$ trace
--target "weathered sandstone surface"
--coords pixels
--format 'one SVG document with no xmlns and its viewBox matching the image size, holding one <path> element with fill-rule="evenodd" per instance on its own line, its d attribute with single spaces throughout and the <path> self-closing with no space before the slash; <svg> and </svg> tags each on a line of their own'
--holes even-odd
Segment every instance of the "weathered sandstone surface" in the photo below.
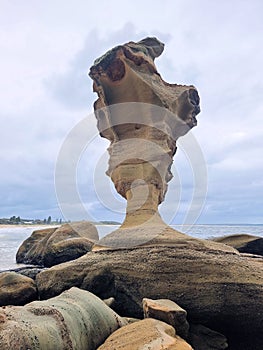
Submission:
<svg viewBox="0 0 263 350">
<path fill-rule="evenodd" d="M 48 228 L 34 231 L 30 237 L 23 242 L 18 251 L 16 257 L 17 263 L 34 264 L 48 267 L 67 261 L 75 259 L 91 250 L 95 240 L 98 240 L 98 235 L 96 227 L 92 224 L 88 222 L 73 222 L 75 223 L 65 224 L 60 227 Z"/>
<path fill-rule="evenodd" d="M 173 327 L 161 321 L 149 318 L 149 319 L 142 320 L 128 325 L 116 331 L 106 340 L 104 344 L 99 347 L 98 350 L 141 350 L 145 349 L 156 350 L 193 350 L 193 348 L 185 341 L 177 335 Z"/>
<path fill-rule="evenodd" d="M 59 296 L 46 301 L 37 301 L 30 303 L 23 307 L 11 307 L 0 308 L 0 350 L 19 350 L 23 349 L 38 350 L 94 350 L 98 348 L 113 331 L 127 323 L 112 310 L 101 300 L 91 293 L 76 288 L 72 288 Z"/>
<path fill-rule="evenodd" d="M 36 285 L 33 279 L 14 272 L 4 272 L 0 274 L 0 306 L 11 305 L 23 305 L 34 300 L 38 297 Z"/>
</svg>

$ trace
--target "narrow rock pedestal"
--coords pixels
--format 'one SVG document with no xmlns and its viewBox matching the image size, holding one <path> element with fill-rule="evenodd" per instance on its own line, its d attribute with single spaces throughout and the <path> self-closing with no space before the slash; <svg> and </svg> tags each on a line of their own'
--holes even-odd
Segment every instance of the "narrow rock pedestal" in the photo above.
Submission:
<svg viewBox="0 0 263 350">
<path fill-rule="evenodd" d="M 89 73 L 94 82 L 94 90 L 98 95 L 98 100 L 94 103 L 95 114 L 98 121 L 98 127 L 101 136 L 110 140 L 111 144 L 108 150 L 110 155 L 108 174 L 112 180 L 118 193 L 127 200 L 126 219 L 119 230 L 101 240 L 93 249 L 101 249 L 106 246 L 113 248 L 128 247 L 145 244 L 151 241 L 162 233 L 166 227 L 158 211 L 158 207 L 164 200 L 167 189 L 167 183 L 172 179 L 171 167 L 176 149 L 176 142 L 179 137 L 184 135 L 197 124 L 196 116 L 200 111 L 198 93 L 194 86 L 171 84 L 165 82 L 157 71 L 153 60 L 163 52 L 164 44 L 155 38 L 146 38 L 136 43 L 132 42 L 117 46 L 95 61 Z"/>
</svg>

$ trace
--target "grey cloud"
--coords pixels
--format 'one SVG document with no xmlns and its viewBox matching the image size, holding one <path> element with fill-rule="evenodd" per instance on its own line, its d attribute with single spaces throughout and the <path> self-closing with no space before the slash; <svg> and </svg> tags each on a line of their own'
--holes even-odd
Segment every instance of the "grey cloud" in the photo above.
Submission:
<svg viewBox="0 0 263 350">
<path fill-rule="evenodd" d="M 47 90 L 52 96 L 65 106 L 72 109 L 81 108 L 89 109 L 96 97 L 94 93 L 92 96 L 92 81 L 87 75 L 87 74 L 95 59 L 114 46 L 126 41 L 130 41 L 132 37 L 135 40 L 141 37 L 141 34 L 136 33 L 135 27 L 132 24 L 128 23 L 121 29 L 117 31 L 113 31 L 108 34 L 107 37 L 101 37 L 97 30 L 92 30 L 87 36 L 82 50 L 77 53 L 72 61 L 68 71 L 64 74 L 53 75 L 53 76 L 46 79 L 44 83 Z"/>
<path fill-rule="evenodd" d="M 19 61 L 21 51 L 12 46 L 12 60 L 17 55 L 19 63 L 14 73 L 24 70 L 30 79 L 43 79 L 43 75 L 48 76 L 43 83 L 45 96 L 39 96 L 38 90 L 32 95 L 33 85 L 23 91 L 22 79 L 16 87 L 2 88 L 11 103 L 12 115 L 1 116 L 0 142 L 1 154 L 0 195 L 2 216 L 19 215 L 42 217 L 49 215 L 60 215 L 56 199 L 53 181 L 56 158 L 64 138 L 87 111 L 91 111 L 96 95 L 92 93 L 92 82 L 86 75 L 95 58 L 114 46 L 130 40 L 139 40 L 148 35 L 155 35 L 166 44 L 164 55 L 156 60 L 156 64 L 164 79 L 172 83 L 195 84 L 200 93 L 202 113 L 198 116 L 199 125 L 193 131 L 201 147 L 208 166 L 208 196 L 206 200 L 206 208 L 199 222 L 262 222 L 262 175 L 263 170 L 262 155 L 262 97 L 263 93 L 262 76 L 263 51 L 261 45 L 263 29 L 262 19 L 263 3 L 259 0 L 249 2 L 234 0 L 230 2 L 215 2 L 204 0 L 197 2 L 192 0 L 187 2 L 168 1 L 153 7 L 150 1 L 146 5 L 142 3 L 140 13 L 130 4 L 131 13 L 124 12 L 119 22 L 113 5 L 110 21 L 101 29 L 96 30 L 96 19 L 92 23 L 90 14 L 97 5 L 89 4 L 89 23 L 82 13 L 69 23 L 70 10 L 58 8 L 50 1 L 45 5 L 46 12 L 43 20 L 40 8 L 35 12 L 33 3 L 23 13 L 36 35 L 41 34 L 41 40 L 53 31 L 57 40 L 63 41 L 75 26 L 75 34 L 84 39 L 86 27 L 89 33 L 83 41 L 83 49 L 77 52 L 71 62 L 64 62 L 63 67 L 69 66 L 65 72 L 54 74 L 53 59 L 63 57 L 63 53 L 47 56 L 49 61 L 43 70 L 43 58 L 40 65 L 25 58 Z M 172 215 L 180 186 L 182 191 L 181 202 L 176 220 L 182 221 L 193 191 L 192 175 L 179 150 L 174 160 L 174 174 L 177 168 L 179 176 L 169 183 L 165 210 Z M 121 220 L 122 214 L 105 209 L 93 188 L 93 178 L 89 183 L 85 177 L 90 170 L 88 162 L 98 162 L 95 157 L 91 156 L 80 169 L 79 184 L 84 203 L 98 219 Z M 101 179 L 107 175 L 102 174 L 96 177 L 107 202 L 113 200 L 108 187 Z M 16 36 L 16 13 L 12 23 L 13 41 Z M 26 56 L 34 60 L 38 57 L 27 51 Z M 57 14 L 61 14 L 61 29 L 57 22 Z M 21 96 L 16 106 L 15 97 L 21 90 Z M 151 16 L 143 15 L 151 5 Z M 17 31 L 25 29 L 20 20 Z M 86 9 L 87 3 L 82 1 L 81 10 Z M 133 22 L 123 24 L 129 17 Z M 49 10 L 54 8 L 51 20 Z M 43 27 L 50 25 L 48 33 Z M 99 19 L 106 18 L 108 14 L 103 14 Z M 27 49 L 37 50 L 27 45 Z M 64 10 L 68 17 L 63 18 Z M 75 8 L 73 1 L 70 8 Z M 109 28 L 113 22 L 115 27 Z M 239 133 L 244 136 L 235 137 Z M 104 2 L 103 7 L 110 3 Z M 95 145 L 93 153 L 97 151 Z"/>
<path fill-rule="evenodd" d="M 11 183 L 6 182 L 5 184 L 0 186 L 0 201 L 1 199 L 0 216 L 3 217 L 9 217 L 14 215 L 19 216 L 25 218 L 35 218 L 44 219 L 48 212 L 54 217 L 61 217 L 61 214 L 57 206 L 56 199 L 54 192 L 53 183 L 40 183 L 42 184 L 32 182 L 30 185 L 26 182 L 21 181 L 16 183 L 10 182 Z"/>
<path fill-rule="evenodd" d="M 75 109 L 81 108 L 89 109 L 96 97 L 96 96 L 92 94 L 92 81 L 87 75 L 95 59 L 102 55 L 108 50 L 115 46 L 128 41 L 136 41 L 140 40 L 144 37 L 152 34 L 142 31 L 138 31 L 135 26 L 131 22 L 127 22 L 121 29 L 108 32 L 109 33 L 102 37 L 96 29 L 91 30 L 86 38 L 82 49 L 77 53 L 72 61 L 68 70 L 65 74 L 58 74 L 53 75 L 44 81 L 45 88 L 51 95 L 61 103 L 68 108 Z M 154 31 L 154 35 L 167 42 L 171 39 L 171 35 L 158 31 Z"/>
</svg>

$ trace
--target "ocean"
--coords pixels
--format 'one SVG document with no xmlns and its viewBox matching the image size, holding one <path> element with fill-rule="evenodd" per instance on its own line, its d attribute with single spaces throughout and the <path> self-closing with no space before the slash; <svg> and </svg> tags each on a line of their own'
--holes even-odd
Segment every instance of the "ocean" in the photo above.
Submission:
<svg viewBox="0 0 263 350">
<path fill-rule="evenodd" d="M 15 258 L 17 250 L 23 241 L 31 235 L 34 230 L 43 228 L 43 226 L 37 227 L 0 227 L 0 271 L 26 266 L 22 264 L 16 264 Z M 245 233 L 246 234 L 256 235 L 263 238 L 263 225 L 205 225 L 181 226 L 171 225 L 173 228 L 185 233 L 196 238 L 208 239 L 228 235 Z M 120 226 L 114 225 L 97 225 L 100 239 Z"/>
</svg>

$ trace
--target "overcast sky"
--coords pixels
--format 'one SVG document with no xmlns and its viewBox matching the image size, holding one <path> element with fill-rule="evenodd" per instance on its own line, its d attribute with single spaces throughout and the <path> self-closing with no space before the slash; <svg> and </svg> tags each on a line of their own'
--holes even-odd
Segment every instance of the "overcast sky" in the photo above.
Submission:
<svg viewBox="0 0 263 350">
<path fill-rule="evenodd" d="M 193 129 L 190 139 L 192 146 L 198 145 L 196 154 L 201 155 L 200 172 L 193 149 L 185 151 L 183 144 L 175 155 L 173 168 L 174 178 L 170 183 L 166 200 L 161 209 L 166 221 L 182 224 L 191 210 L 195 211 L 194 220 L 198 223 L 263 223 L 263 163 L 262 159 L 263 143 L 263 23 L 262 19 L 263 5 L 262 0 L 195 0 L 131 1 L 43 0 L 0 0 L 0 89 L 1 93 L 0 106 L 0 164 L 0 217 L 18 216 L 43 219 L 50 215 L 55 219 L 63 218 L 56 196 L 54 174 L 58 156 L 68 134 L 88 118 L 91 126 L 96 122 L 92 112 L 92 105 L 97 96 L 92 91 L 92 82 L 87 73 L 94 60 L 110 48 L 128 41 L 136 41 L 148 36 L 155 36 L 165 43 L 165 51 L 155 62 L 162 78 L 171 83 L 192 84 L 197 87 L 201 100 L 201 112 L 198 116 L 198 126 Z M 76 170 L 79 194 L 89 216 L 96 220 L 115 220 L 122 221 L 125 202 L 118 196 L 104 173 L 107 168 L 107 152 L 108 142 L 94 135 L 94 139 L 87 144 Z M 202 188 L 191 204 L 195 188 Z M 80 219 L 72 214 L 68 219 Z M 207 172 L 207 182 L 205 178 L 204 164 Z"/>
</svg>

